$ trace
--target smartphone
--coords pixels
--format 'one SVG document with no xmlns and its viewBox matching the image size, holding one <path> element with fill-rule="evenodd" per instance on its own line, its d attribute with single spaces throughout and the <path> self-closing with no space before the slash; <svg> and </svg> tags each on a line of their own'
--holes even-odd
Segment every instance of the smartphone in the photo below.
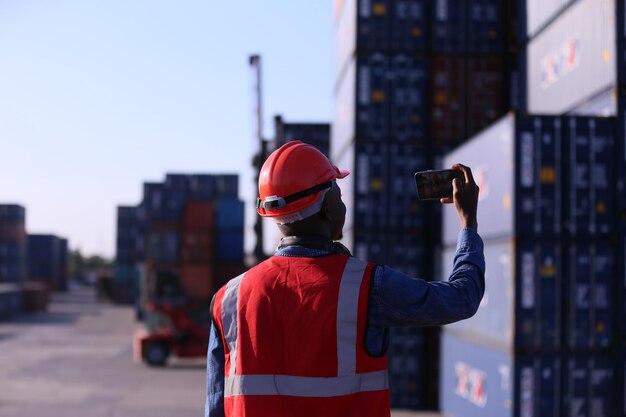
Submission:
<svg viewBox="0 0 626 417">
<path fill-rule="evenodd" d="M 447 170 L 432 170 L 417 172 L 415 174 L 415 179 L 418 197 L 422 200 L 431 200 L 445 198 L 451 198 L 453 190 L 452 181 L 454 178 L 458 178 L 464 181 L 464 172 L 457 170 L 445 169 Z"/>
</svg>

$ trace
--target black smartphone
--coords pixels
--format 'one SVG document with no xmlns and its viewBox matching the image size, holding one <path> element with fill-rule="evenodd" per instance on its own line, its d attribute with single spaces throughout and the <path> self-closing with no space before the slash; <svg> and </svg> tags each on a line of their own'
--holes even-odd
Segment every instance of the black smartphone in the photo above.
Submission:
<svg viewBox="0 0 626 417">
<path fill-rule="evenodd" d="M 458 178 L 464 181 L 464 172 L 457 170 L 445 169 L 447 170 L 432 170 L 417 172 L 415 174 L 415 179 L 418 196 L 421 200 L 431 200 L 443 198 L 451 198 L 453 190 L 452 181 L 454 178 Z"/>
</svg>

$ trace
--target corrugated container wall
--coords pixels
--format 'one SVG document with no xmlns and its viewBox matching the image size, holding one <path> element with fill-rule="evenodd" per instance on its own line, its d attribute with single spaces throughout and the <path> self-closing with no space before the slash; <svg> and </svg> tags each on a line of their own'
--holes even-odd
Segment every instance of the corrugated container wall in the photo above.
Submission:
<svg viewBox="0 0 626 417">
<path fill-rule="evenodd" d="M 27 237 L 25 226 L 26 211 L 24 207 L 13 204 L 2 204 L 0 207 L 0 283 L 21 283 L 27 278 Z"/>
<path fill-rule="evenodd" d="M 581 104 L 588 99 L 616 84 L 616 42 L 615 5 L 613 0 L 581 0 L 574 3 L 562 14 L 528 44 L 527 76 L 528 98 L 528 112 L 540 114 L 561 114 Z"/>
</svg>

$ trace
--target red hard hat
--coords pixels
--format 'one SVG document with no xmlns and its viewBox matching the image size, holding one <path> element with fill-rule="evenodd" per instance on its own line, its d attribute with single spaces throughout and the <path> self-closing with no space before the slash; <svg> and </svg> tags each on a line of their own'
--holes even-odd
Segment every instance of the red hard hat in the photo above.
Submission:
<svg viewBox="0 0 626 417">
<path fill-rule="evenodd" d="M 280 223 L 290 223 L 307 217 L 319 211 L 319 207 L 313 207 L 317 202 L 321 207 L 320 194 L 331 188 L 333 180 L 346 177 L 350 172 L 335 167 L 325 155 L 313 146 L 299 141 L 290 141 L 273 152 L 263 164 L 259 177 L 259 197 L 257 205 L 257 211 L 261 216 L 271 218 Z"/>
</svg>

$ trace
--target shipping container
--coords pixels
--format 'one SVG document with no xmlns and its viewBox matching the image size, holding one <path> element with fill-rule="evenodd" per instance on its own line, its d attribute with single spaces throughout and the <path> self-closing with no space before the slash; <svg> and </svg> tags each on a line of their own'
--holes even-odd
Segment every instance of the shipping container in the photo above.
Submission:
<svg viewBox="0 0 626 417">
<path fill-rule="evenodd" d="M 216 258 L 218 262 L 226 261 L 227 262 L 242 262 L 244 257 L 243 246 L 243 230 L 237 231 L 217 231 L 215 239 L 216 251 Z"/>
<path fill-rule="evenodd" d="M 214 274 L 215 272 L 212 264 L 197 264 L 193 265 L 184 265 L 180 267 L 180 276 L 183 289 L 187 298 L 191 300 L 202 300 L 207 301 L 211 299 L 214 293 L 215 282 L 214 281 Z"/>
<path fill-rule="evenodd" d="M 185 213 L 182 225 L 183 231 L 205 231 L 212 232 L 215 227 L 215 206 L 213 202 L 195 201 L 190 201 L 186 203 Z"/>
<path fill-rule="evenodd" d="M 623 319 L 626 317 L 626 217 L 621 216 L 618 232 L 617 256 L 615 257 L 617 264 L 617 283 L 615 287 L 617 290 L 617 300 L 618 316 L 620 319 L 618 322 L 618 330 L 620 334 L 617 341 L 626 345 L 626 320 Z"/>
<path fill-rule="evenodd" d="M 566 112 L 599 93 L 616 84 L 616 40 L 615 5 L 613 0 L 603 0 L 600 5 L 597 0 L 581 0 L 574 3 L 543 31 L 528 44 L 527 76 L 528 96 L 528 109 L 529 113 L 550 114 L 561 114 Z"/>
<path fill-rule="evenodd" d="M 389 235 L 387 230 L 375 229 L 356 229 L 351 232 L 352 238 L 352 245 L 347 248 L 351 250 L 353 256 L 365 261 L 383 264 L 387 262 L 387 250 L 389 246 Z M 342 242 L 345 244 L 350 244 L 347 242 Z"/>
<path fill-rule="evenodd" d="M 427 61 L 423 58 L 419 58 L 406 54 L 392 55 L 390 73 L 393 77 L 391 96 L 392 111 L 390 113 L 390 138 L 394 141 L 414 141 L 424 144 L 427 138 L 426 126 L 427 102 Z"/>
<path fill-rule="evenodd" d="M 389 175 L 387 192 L 389 195 L 388 226 L 395 229 L 414 228 L 423 229 L 426 225 L 426 202 L 420 201 L 417 195 L 414 177 L 415 172 L 426 170 L 431 168 L 428 164 L 428 155 L 425 147 L 420 145 L 408 143 L 393 143 L 389 143 Z"/>
<path fill-rule="evenodd" d="M 527 417 L 560 416 L 562 408 L 561 404 L 562 376 L 562 360 L 558 354 L 541 354 L 513 355 L 510 351 L 495 349 L 491 346 L 478 344 L 446 331 L 442 337 L 440 397 L 441 410 L 447 417 L 473 417 L 496 416 Z"/>
<path fill-rule="evenodd" d="M 11 319 L 22 311 L 22 290 L 19 285 L 12 283 L 0 283 L 0 321 Z"/>
<path fill-rule="evenodd" d="M 356 49 L 357 17 L 357 8 L 358 0 L 335 0 L 335 14 L 334 35 L 335 39 L 334 58 L 334 77 L 336 85 L 342 80 L 348 67 L 350 62 L 353 62 Z"/>
<path fill-rule="evenodd" d="M 597 243 L 582 242 L 568 244 L 568 270 L 565 290 L 568 315 L 566 323 L 566 329 L 567 345 L 572 349 L 596 349 L 607 348 L 613 345 L 614 340 L 613 336 L 614 298 L 611 289 L 616 288 L 613 277 L 615 272 L 613 251 L 609 245 L 604 243 Z"/>
<path fill-rule="evenodd" d="M 4 282 L 9 283 L 19 283 L 24 281 L 27 277 L 28 259 L 27 246 L 27 242 L 5 241 L 0 241 L 0 283 Z"/>
<path fill-rule="evenodd" d="M 64 291 L 67 287 L 67 242 L 55 235 L 28 234 L 28 274 L 29 280 L 44 281 L 48 283 L 50 290 L 55 291 Z"/>
<path fill-rule="evenodd" d="M 524 0 L 525 12 L 525 17 L 526 23 L 525 27 L 521 28 L 523 32 L 522 39 L 531 38 L 544 28 L 570 4 L 576 0 Z"/>
<path fill-rule="evenodd" d="M 342 166 L 342 168 L 350 170 L 352 175 L 343 180 L 340 185 L 350 181 L 354 182 L 354 192 L 352 196 L 346 194 L 346 199 L 353 198 L 354 202 L 353 224 L 354 228 L 384 228 L 388 226 L 389 172 L 389 149 L 387 144 L 381 143 L 356 143 L 354 150 L 355 159 L 353 167 Z"/>
<path fill-rule="evenodd" d="M 466 115 L 467 111 L 466 104 L 466 61 L 464 57 L 451 55 L 437 55 L 431 57 L 430 92 L 430 142 L 436 145 L 457 144 L 466 138 Z"/>
<path fill-rule="evenodd" d="M 391 0 L 359 0 L 357 14 L 357 33 L 356 44 L 357 50 L 371 51 L 388 50 L 390 45 L 390 24 Z M 346 12 L 355 13 L 351 9 Z"/>
<path fill-rule="evenodd" d="M 240 200 L 232 198 L 220 198 L 215 202 L 216 215 L 216 225 L 217 230 L 240 230 L 244 228 L 244 202 Z"/>
<path fill-rule="evenodd" d="M 27 271 L 27 236 L 25 228 L 25 222 L 26 210 L 21 206 L 13 204 L 0 204 L 0 283 L 20 283 L 26 279 Z"/>
<path fill-rule="evenodd" d="M 448 167 L 455 163 L 460 162 L 472 168 L 474 179 L 480 188 L 479 201 L 479 212 L 480 232 L 483 239 L 518 236 L 531 237 L 560 236 L 562 226 L 562 163 L 561 159 L 562 121 L 560 117 L 542 116 L 519 116 L 509 114 L 450 153 L 444 159 L 443 166 Z M 455 244 L 458 233 L 458 216 L 452 206 L 444 206 L 443 211 L 443 242 L 447 245 Z"/>
<path fill-rule="evenodd" d="M 616 130 L 617 136 L 616 138 L 615 149 L 617 157 L 617 179 L 618 199 L 617 203 L 621 212 L 626 211 L 626 95 L 620 95 L 618 99 L 619 111 L 616 120 L 617 125 Z"/>
<path fill-rule="evenodd" d="M 388 366 L 391 407 L 398 409 L 411 409 L 415 410 L 423 408 L 426 402 L 425 393 L 426 375 L 424 371 L 424 330 L 418 327 L 408 328 L 395 327 L 389 330 Z"/>
<path fill-rule="evenodd" d="M 211 201 L 215 198 L 217 193 L 216 191 L 215 176 L 208 174 L 189 175 L 189 193 L 191 201 Z"/>
<path fill-rule="evenodd" d="M 215 258 L 215 231 L 192 231 L 183 231 L 181 235 L 180 246 L 180 260 L 181 264 L 204 264 L 213 262 Z"/>
<path fill-rule="evenodd" d="M 561 307 L 563 302 L 561 292 L 563 278 L 561 245 L 559 241 L 520 241 L 516 243 L 510 240 L 492 240 L 485 240 L 484 250 L 486 263 L 485 278 L 486 284 L 485 294 L 477 313 L 470 319 L 451 324 L 449 328 L 465 337 L 480 341 L 491 346 L 522 351 L 558 351 L 561 347 L 562 312 Z M 443 276 L 447 278 L 452 271 L 456 248 L 451 246 L 444 249 L 442 262 Z"/>
<path fill-rule="evenodd" d="M 146 238 L 146 253 L 147 259 L 159 264 L 175 264 L 179 262 L 180 234 L 180 228 L 178 223 L 153 223 L 148 232 Z"/>
<path fill-rule="evenodd" d="M 611 359 L 602 354 L 570 354 L 565 367 L 564 388 L 563 415 L 572 416 L 607 417 L 614 416 L 617 404 L 616 389 L 617 384 L 615 371 L 617 368 Z"/>
<path fill-rule="evenodd" d="M 275 140 L 272 148 L 276 149 L 289 141 L 299 140 L 303 142 L 314 146 L 328 157 L 330 157 L 330 125 L 325 123 L 285 123 L 281 116 L 275 116 Z"/>
<path fill-rule="evenodd" d="M 467 51 L 472 54 L 500 54 L 504 49 L 504 12 L 503 8 L 505 3 L 501 0 L 467 0 Z M 508 25 L 513 22 L 507 22 Z"/>
<path fill-rule="evenodd" d="M 356 90 L 356 80 L 357 68 L 356 59 L 351 60 L 346 69 L 345 76 L 335 85 L 334 106 L 334 111 L 331 131 L 330 146 L 330 159 L 336 163 L 345 155 L 355 138 L 355 132 L 356 108 L 355 104 Z"/>
<path fill-rule="evenodd" d="M 357 58 L 357 76 L 356 117 L 356 134 L 359 139 L 381 141 L 388 137 L 389 133 L 391 90 L 390 63 L 389 57 L 380 53 L 376 53 Z"/>
<path fill-rule="evenodd" d="M 475 134 L 487 127 L 493 122 L 504 114 L 504 76 L 503 61 L 501 57 L 497 56 L 490 56 L 486 57 L 469 57 L 466 62 L 467 68 L 467 130 L 464 138 Z"/>
<path fill-rule="evenodd" d="M 565 180 L 565 193 L 567 202 L 564 206 L 565 212 L 566 224 L 571 235 L 587 236 L 599 234 L 606 235 L 614 232 L 615 194 L 615 168 L 616 164 L 614 146 L 615 127 L 613 118 L 576 117 L 565 117 L 564 130 L 564 152 L 567 156 L 567 166 Z"/>
<path fill-rule="evenodd" d="M 239 176 L 236 174 L 220 174 L 218 175 L 214 175 L 216 198 L 238 198 L 239 186 Z"/>
<path fill-rule="evenodd" d="M 386 249 L 385 264 L 414 278 L 431 279 L 426 273 L 426 248 L 427 244 L 422 230 L 410 229 L 396 229 L 394 230 L 389 230 L 387 240 L 388 244 Z"/>
<path fill-rule="evenodd" d="M 468 13 L 467 9 L 468 5 L 466 0 L 435 0 L 432 5 L 431 16 L 432 31 L 431 42 L 431 47 L 435 52 L 442 53 L 464 53 L 467 49 L 467 25 L 468 21 L 467 17 Z"/>
<path fill-rule="evenodd" d="M 22 295 L 22 311 L 29 313 L 45 311 L 47 308 L 49 300 L 48 287 L 47 283 L 40 281 L 29 281 L 24 283 L 21 285 Z"/>
<path fill-rule="evenodd" d="M 389 49 L 396 51 L 424 51 L 427 45 L 428 17 L 427 0 L 396 0 L 390 2 L 390 32 Z"/>
</svg>

